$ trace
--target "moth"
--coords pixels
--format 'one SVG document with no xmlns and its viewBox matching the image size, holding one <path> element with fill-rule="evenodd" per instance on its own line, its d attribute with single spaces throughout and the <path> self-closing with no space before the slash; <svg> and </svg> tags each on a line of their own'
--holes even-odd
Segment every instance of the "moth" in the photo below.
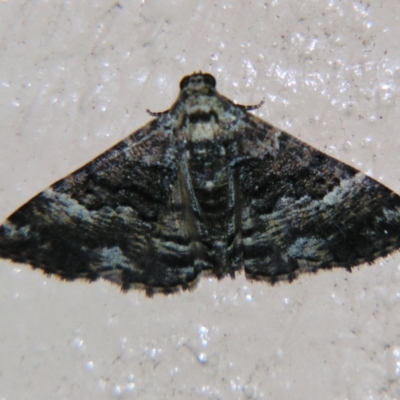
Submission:
<svg viewBox="0 0 400 400">
<path fill-rule="evenodd" d="M 301 273 L 336 267 L 350 268 L 387 255 L 400 247 L 400 197 L 387 188 L 353 168 L 326 155 L 248 112 L 260 106 L 249 107 L 236 104 L 216 91 L 216 79 L 208 73 L 194 73 L 181 79 L 179 97 L 169 110 L 161 113 L 149 113 L 156 118 L 95 159 L 34 197 L 10 216 L 0 227 L 0 256 L 18 263 L 25 263 L 66 280 L 82 278 L 92 281 L 100 277 L 118 284 L 125 291 L 133 287 L 142 288 L 150 295 L 156 292 L 168 293 L 192 287 L 204 272 L 219 279 L 243 270 L 248 278 L 273 282 L 282 280 L 291 281 Z"/>
</svg>

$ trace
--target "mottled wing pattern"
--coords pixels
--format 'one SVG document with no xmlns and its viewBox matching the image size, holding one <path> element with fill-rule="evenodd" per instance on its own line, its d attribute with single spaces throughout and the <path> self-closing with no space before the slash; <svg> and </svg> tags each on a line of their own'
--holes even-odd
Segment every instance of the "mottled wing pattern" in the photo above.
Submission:
<svg viewBox="0 0 400 400">
<path fill-rule="evenodd" d="M 234 274 L 243 268 L 251 279 L 292 280 L 301 272 L 313 272 L 321 268 L 343 267 L 349 269 L 353 266 L 374 260 L 400 248 L 400 197 L 364 174 L 320 152 L 248 113 L 253 107 L 235 105 L 217 92 L 215 78 L 208 74 L 195 73 L 182 79 L 178 98 L 168 111 L 156 114 L 157 118 L 116 146 L 71 175 L 53 185 L 20 208 L 0 226 L 0 257 L 26 263 L 66 279 L 85 278 L 92 280 L 102 277 L 118 284 L 125 290 L 131 287 L 142 287 L 150 294 L 156 291 L 169 292 L 192 286 L 201 272 L 207 270 L 218 278 Z"/>
<path fill-rule="evenodd" d="M 320 268 L 344 267 L 348 269 L 362 263 L 370 263 L 377 258 L 385 256 L 400 247 L 400 197 L 390 190 L 362 173 L 328 156 L 248 113 L 237 134 L 244 161 L 237 163 L 235 174 L 242 191 L 242 211 L 243 259 L 247 276 L 256 279 L 266 279 L 272 282 L 279 280 L 291 280 L 302 272 L 314 272 Z"/>
<path fill-rule="evenodd" d="M 74 173 L 56 183 L 24 205 L 6 220 L 0 228 L 0 256 L 18 262 L 29 263 L 35 268 L 40 268 L 50 275 L 54 273 L 65 279 L 85 278 L 93 280 L 101 276 L 122 286 L 126 290 L 132 285 L 146 288 L 148 293 L 158 289 L 168 292 L 179 286 L 186 287 L 191 285 L 201 270 L 201 247 L 196 242 L 196 226 L 192 212 L 186 205 L 187 190 L 181 168 L 177 159 L 175 140 L 168 126 L 168 116 L 161 116 Z"/>
</svg>

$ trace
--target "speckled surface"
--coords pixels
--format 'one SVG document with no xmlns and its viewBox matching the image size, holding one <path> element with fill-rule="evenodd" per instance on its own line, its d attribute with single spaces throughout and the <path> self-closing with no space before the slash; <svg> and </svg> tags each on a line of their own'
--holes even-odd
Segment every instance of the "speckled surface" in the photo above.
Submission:
<svg viewBox="0 0 400 400">
<path fill-rule="evenodd" d="M 244 105 L 266 100 L 257 115 L 333 156 L 364 171 L 400 194 L 400 133 L 399 91 L 400 83 L 399 4 L 330 1 L 326 3 L 286 1 L 263 2 L 257 1 L 235 3 L 193 2 L 68 2 L 0 2 L 0 172 L 0 220 L 34 195 L 91 159 L 151 119 L 144 110 L 163 111 L 177 96 L 179 78 L 196 70 L 209 71 L 217 77 L 219 92 Z M 355 269 L 351 275 L 342 270 L 304 277 L 293 283 L 274 286 L 246 281 L 242 275 L 234 280 L 202 280 L 195 291 L 167 297 L 146 298 L 144 294 L 132 291 L 125 295 L 108 283 L 61 282 L 24 267 L 0 260 L 0 399 L 48 398 L 63 399 L 155 398 L 332 399 L 394 399 L 400 396 L 400 257 L 399 253 L 371 265 Z"/>
</svg>

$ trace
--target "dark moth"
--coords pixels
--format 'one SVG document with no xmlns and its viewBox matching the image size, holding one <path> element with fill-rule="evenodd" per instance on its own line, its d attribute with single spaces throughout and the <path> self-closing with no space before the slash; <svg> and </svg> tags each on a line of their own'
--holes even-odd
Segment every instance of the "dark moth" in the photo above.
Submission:
<svg viewBox="0 0 400 400">
<path fill-rule="evenodd" d="M 252 279 L 265 279 L 271 282 L 294 279 L 299 273 L 339 267 L 349 268 L 387 255 L 400 247 L 400 197 L 390 190 L 362 173 L 318 151 L 247 112 L 251 107 L 237 105 L 217 92 L 215 78 L 208 74 L 196 73 L 182 79 L 180 96 L 168 111 L 152 115 L 156 118 L 121 142 L 74 173 L 59 181 L 29 201 L 8 218 L 0 228 L 0 257 L 26 264 L 68 280 L 83 278 L 94 280 L 100 277 L 115 282 L 125 290 L 134 287 L 144 288 L 148 294 L 159 291 L 166 293 L 191 287 L 204 270 L 216 277 L 233 276 L 244 268 L 246 276 Z"/>
</svg>

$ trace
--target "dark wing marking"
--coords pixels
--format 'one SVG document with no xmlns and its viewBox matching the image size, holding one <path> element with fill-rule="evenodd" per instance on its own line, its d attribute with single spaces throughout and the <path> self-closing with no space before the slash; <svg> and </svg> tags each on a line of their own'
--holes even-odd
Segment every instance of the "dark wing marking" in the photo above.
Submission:
<svg viewBox="0 0 400 400">
<path fill-rule="evenodd" d="M 65 279 L 86 278 L 92 280 L 102 277 L 119 284 L 125 290 L 132 286 L 144 287 L 149 294 L 158 290 L 166 292 L 176 290 L 178 286 L 188 287 L 192 285 L 201 270 L 203 252 L 197 236 L 195 219 L 184 198 L 188 196 L 174 138 L 168 126 L 168 116 L 161 116 L 86 165 L 33 198 L 8 218 L 0 228 L 0 256 L 18 262 L 29 263 L 35 268 L 40 268 L 50 274 L 56 274 Z"/>
<path fill-rule="evenodd" d="M 344 267 L 348 269 L 362 263 L 370 263 L 377 258 L 385 256 L 400 247 L 400 197 L 382 185 L 358 171 L 330 157 L 247 113 L 241 125 L 238 139 L 243 161 L 237 163 L 235 174 L 241 188 L 242 208 L 243 259 L 247 276 L 255 279 L 280 280 L 291 280 L 302 272 L 313 272 L 320 268 Z"/>
</svg>

